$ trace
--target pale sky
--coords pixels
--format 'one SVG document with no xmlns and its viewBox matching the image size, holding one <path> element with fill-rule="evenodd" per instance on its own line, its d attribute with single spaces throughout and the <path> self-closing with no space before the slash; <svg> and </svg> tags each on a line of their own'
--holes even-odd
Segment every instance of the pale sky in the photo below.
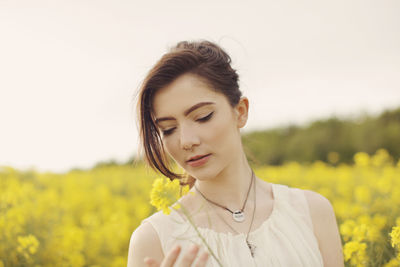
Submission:
<svg viewBox="0 0 400 267">
<path fill-rule="evenodd" d="M 383 110 L 400 106 L 400 1 L 359 0 L 309 1 L 288 0 L 276 1 L 219 1 L 161 0 L 157 1 L 97 0 L 86 1 L 0 0 L 0 165 L 10 165 L 17 168 L 35 168 L 40 171 L 62 172 L 74 167 L 89 168 L 99 161 L 110 160 L 125 161 L 137 151 L 138 138 L 133 97 L 147 71 L 168 48 L 181 40 L 207 39 L 218 43 L 229 53 L 240 76 L 241 91 L 250 99 L 250 118 L 244 131 L 269 128 L 292 123 L 300 124 L 333 115 L 344 117 L 364 113 L 377 114 Z"/>
</svg>

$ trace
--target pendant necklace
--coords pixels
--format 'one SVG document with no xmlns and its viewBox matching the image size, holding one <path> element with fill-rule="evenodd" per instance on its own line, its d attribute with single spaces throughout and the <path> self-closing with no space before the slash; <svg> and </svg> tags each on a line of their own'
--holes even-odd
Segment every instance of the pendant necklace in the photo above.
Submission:
<svg viewBox="0 0 400 267">
<path fill-rule="evenodd" d="M 253 244 L 248 240 L 251 229 L 253 223 L 256 210 L 256 186 L 254 182 L 254 189 L 253 187 L 254 197 L 254 205 L 252 217 L 247 234 L 246 235 L 246 244 L 250 251 L 251 256 L 254 258 L 254 257 L 256 246 Z M 229 224 L 223 218 L 219 213 L 215 212 L 220 219 L 232 230 L 236 233 L 239 234 L 241 234 Z M 203 196 L 197 188 L 196 189 L 205 199 L 211 203 L 215 204 Z M 252 180 L 251 185 L 252 185 L 254 178 L 254 172 L 252 172 Z M 220 206 L 220 207 L 222 206 L 218 205 L 216 206 Z M 246 200 L 247 202 L 247 197 Z"/>
<path fill-rule="evenodd" d="M 246 198 L 242 207 L 240 210 L 233 211 L 226 207 L 212 201 L 205 197 L 196 186 L 196 185 L 194 186 L 197 191 L 201 194 L 201 196 L 209 202 L 226 210 L 230 212 L 232 215 L 234 221 L 239 222 L 239 223 L 244 221 L 245 219 L 244 209 L 248 198 L 249 194 L 254 178 L 254 173 L 252 169 L 252 176 L 251 181 L 247 194 Z"/>
</svg>

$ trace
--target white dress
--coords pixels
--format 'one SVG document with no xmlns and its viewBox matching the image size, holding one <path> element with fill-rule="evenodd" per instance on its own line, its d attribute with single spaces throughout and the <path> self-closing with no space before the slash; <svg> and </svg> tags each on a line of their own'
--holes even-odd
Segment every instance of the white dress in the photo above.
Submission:
<svg viewBox="0 0 400 267">
<path fill-rule="evenodd" d="M 313 227 L 307 201 L 302 190 L 284 185 L 271 183 L 274 199 L 272 214 L 255 230 L 249 233 L 249 241 L 256 246 L 253 258 L 246 244 L 246 234 L 219 233 L 207 228 L 198 228 L 201 234 L 219 259 L 223 266 L 235 267 L 268 266 L 293 266 L 297 267 L 304 266 L 311 267 L 324 265 L 316 237 L 313 232 Z M 165 215 L 160 211 L 141 221 L 150 223 L 156 231 L 159 237 L 163 251 L 165 256 L 177 243 L 181 245 L 183 251 L 187 250 L 193 242 L 198 243 L 203 251 L 205 247 L 192 226 L 180 215 L 176 211 L 172 211 L 170 215 Z M 206 267 L 219 266 L 214 258 L 210 256 Z"/>
</svg>

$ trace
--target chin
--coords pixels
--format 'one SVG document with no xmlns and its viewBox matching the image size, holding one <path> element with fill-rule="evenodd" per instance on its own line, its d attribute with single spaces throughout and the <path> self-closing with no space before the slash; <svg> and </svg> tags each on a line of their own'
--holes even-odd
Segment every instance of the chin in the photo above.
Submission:
<svg viewBox="0 0 400 267">
<path fill-rule="evenodd" d="M 196 179 L 200 181 L 204 181 L 212 179 L 217 176 L 220 171 L 219 171 L 214 168 L 207 168 L 205 165 L 204 168 L 193 169 L 191 168 L 187 169 L 187 173 Z"/>
</svg>

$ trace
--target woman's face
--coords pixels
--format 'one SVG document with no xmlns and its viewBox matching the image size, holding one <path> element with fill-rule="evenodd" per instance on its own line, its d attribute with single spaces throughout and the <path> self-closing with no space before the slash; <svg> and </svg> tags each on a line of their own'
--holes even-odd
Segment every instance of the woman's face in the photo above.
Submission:
<svg viewBox="0 0 400 267">
<path fill-rule="evenodd" d="M 168 154 L 183 168 L 191 175 L 197 179 L 201 180 L 214 177 L 227 167 L 234 164 L 241 155 L 242 151 L 239 128 L 245 125 L 247 117 L 248 102 L 246 98 L 242 98 L 237 106 L 232 108 L 225 95 L 211 89 L 209 85 L 196 75 L 190 74 L 185 74 L 180 76 L 168 86 L 159 90 L 153 98 L 153 109 L 157 125 L 160 130 L 164 147 Z"/>
</svg>

